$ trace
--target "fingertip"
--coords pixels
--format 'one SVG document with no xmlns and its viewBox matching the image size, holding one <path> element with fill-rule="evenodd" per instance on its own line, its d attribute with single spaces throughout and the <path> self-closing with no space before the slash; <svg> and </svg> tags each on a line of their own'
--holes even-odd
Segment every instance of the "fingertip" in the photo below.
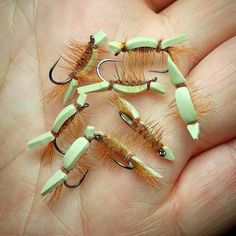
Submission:
<svg viewBox="0 0 236 236">
<path fill-rule="evenodd" d="M 166 8 L 174 2 L 176 1 L 174 0 L 146 0 L 146 2 L 150 9 L 156 13 L 158 13 Z"/>
</svg>

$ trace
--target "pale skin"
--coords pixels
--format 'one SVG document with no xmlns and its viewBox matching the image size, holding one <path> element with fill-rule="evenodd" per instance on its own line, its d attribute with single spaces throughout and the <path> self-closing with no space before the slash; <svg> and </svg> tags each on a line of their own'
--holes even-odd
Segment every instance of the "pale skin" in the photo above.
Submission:
<svg viewBox="0 0 236 236">
<path fill-rule="evenodd" d="M 145 1 L 90 1 L 1 1 L 0 6 L 1 53 L 0 78 L 0 129 L 1 133 L 0 160 L 0 235 L 159 235 L 216 235 L 226 231 L 235 224 L 236 212 L 236 92 L 236 82 L 235 78 L 236 58 L 235 50 L 236 44 L 236 26 L 235 1 L 204 1 L 160 1 L 150 0 L 148 5 Z M 173 164 L 158 158 L 152 153 L 145 161 L 164 176 L 162 184 L 159 189 L 151 190 L 147 184 L 138 179 L 133 172 L 122 169 L 116 172 L 98 160 L 80 188 L 72 190 L 64 189 L 60 199 L 57 204 L 49 208 L 46 200 L 41 197 L 39 192 L 45 182 L 61 165 L 61 159 L 56 157 L 51 166 L 44 166 L 40 160 L 40 150 L 29 150 L 26 146 L 27 141 L 49 129 L 50 125 L 61 108 L 62 101 L 58 100 L 45 105 L 39 99 L 52 86 L 47 78 L 49 68 L 64 49 L 64 44 L 74 36 L 87 42 L 88 35 L 103 29 L 111 40 L 120 40 L 136 36 L 145 36 L 159 38 L 166 38 L 184 32 L 190 37 L 186 45 L 196 52 L 195 60 L 185 60 L 181 67 L 188 83 L 193 82 L 198 87 L 204 88 L 197 91 L 202 99 L 209 101 L 211 110 L 201 119 L 201 138 L 199 142 L 194 142 L 186 130 L 186 126 L 177 115 L 166 116 L 169 111 L 167 107 L 174 97 L 174 88 L 168 81 L 164 82 L 169 88 L 166 96 L 150 94 L 129 98 L 144 117 L 159 120 L 165 128 L 164 140 L 175 154 L 176 160 Z M 131 132 L 120 120 L 115 110 L 102 99 L 103 95 L 99 94 L 90 99 L 92 117 L 89 122 L 102 130 L 111 130 L 116 125 L 125 129 L 127 133 Z M 141 149 L 138 154 L 142 158 L 146 152 Z"/>
</svg>

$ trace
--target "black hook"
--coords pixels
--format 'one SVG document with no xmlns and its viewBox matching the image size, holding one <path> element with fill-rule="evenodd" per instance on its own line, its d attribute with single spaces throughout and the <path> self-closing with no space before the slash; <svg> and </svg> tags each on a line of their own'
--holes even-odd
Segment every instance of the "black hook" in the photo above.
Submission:
<svg viewBox="0 0 236 236">
<path fill-rule="evenodd" d="M 119 111 L 119 114 L 122 120 L 129 126 L 133 129 L 135 130 L 133 126 L 131 125 L 133 125 L 133 121 L 131 117 L 126 114 L 126 113 Z"/>
<path fill-rule="evenodd" d="M 162 148 L 161 147 L 158 151 L 158 152 L 161 157 L 165 157 L 166 155 L 166 151 Z"/>
<path fill-rule="evenodd" d="M 95 42 L 95 37 L 92 35 L 90 35 L 90 39 L 89 44 L 92 46 L 94 46 Z"/>
<path fill-rule="evenodd" d="M 75 188 L 81 185 L 84 180 L 86 175 L 87 175 L 88 171 L 88 169 L 86 172 L 80 180 L 76 183 L 72 185 L 67 183 L 67 180 L 64 181 L 64 185 L 68 188 Z"/>
<path fill-rule="evenodd" d="M 72 79 L 72 77 L 70 77 L 64 81 L 62 81 L 60 82 L 53 79 L 53 75 L 52 75 L 54 70 L 60 59 L 60 56 L 59 58 L 54 64 L 49 71 L 49 78 L 51 82 L 57 85 L 63 85 L 69 83 Z"/>
<path fill-rule="evenodd" d="M 61 150 L 58 145 L 56 139 L 56 137 L 53 141 L 54 146 L 57 151 L 63 155 L 67 154 L 66 153 L 66 152 Z"/>
<path fill-rule="evenodd" d="M 149 72 L 160 73 L 168 73 L 170 71 L 167 69 L 165 70 L 159 70 L 161 71 L 157 70 L 148 70 Z"/>
<path fill-rule="evenodd" d="M 115 163 L 121 167 L 126 169 L 133 170 L 135 168 L 135 164 L 131 158 L 128 162 L 129 164 L 130 165 L 126 165 L 116 160 L 111 157 L 111 158 Z"/>
</svg>

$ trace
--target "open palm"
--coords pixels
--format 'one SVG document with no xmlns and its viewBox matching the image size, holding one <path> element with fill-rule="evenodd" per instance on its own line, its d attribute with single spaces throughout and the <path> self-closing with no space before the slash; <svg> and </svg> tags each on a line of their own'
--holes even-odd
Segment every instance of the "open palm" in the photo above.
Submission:
<svg viewBox="0 0 236 236">
<path fill-rule="evenodd" d="M 236 82 L 235 78 L 236 58 L 235 50 L 236 44 L 236 26 L 235 1 L 203 1 L 158 1 L 150 0 L 149 4 L 154 10 L 153 12 L 145 1 L 104 1 L 4 1 L 0 3 L 1 54 L 0 77 L 0 108 L 1 116 L 0 129 L 1 135 L 0 154 L 0 231 L 2 235 L 132 235 L 213 235 L 224 231 L 235 223 L 236 211 L 236 99 Z M 44 182 L 61 164 L 61 159 L 56 160 L 51 167 L 42 164 L 40 160 L 40 152 L 28 150 L 26 144 L 28 140 L 49 129 L 51 123 L 60 109 L 59 101 L 45 105 L 39 99 L 50 87 L 47 77 L 48 70 L 71 37 L 76 36 L 83 41 L 87 41 L 88 36 L 99 30 L 105 31 L 110 39 L 120 40 L 137 36 L 146 36 L 160 39 L 185 33 L 190 37 L 187 45 L 195 52 L 195 60 L 185 61 L 181 68 L 186 76 L 187 82 L 204 88 L 197 91 L 199 97 L 208 102 L 211 109 L 201 121 L 201 139 L 196 144 L 190 137 L 183 122 L 175 116 L 168 116 L 168 104 L 174 99 L 174 90 L 166 79 L 166 83 L 169 87 L 167 94 L 162 97 L 150 94 L 130 98 L 142 115 L 150 116 L 164 125 L 165 129 L 164 139 L 175 153 L 176 160 L 173 164 L 150 155 L 146 162 L 158 170 L 164 177 L 164 183 L 158 190 L 151 190 L 130 171 L 122 169 L 115 173 L 105 165 L 98 163 L 78 189 L 65 189 L 58 203 L 50 209 L 39 193 Z M 122 125 L 114 110 L 108 104 L 102 105 L 105 100 L 99 100 L 103 95 L 99 94 L 96 100 L 90 101 L 95 113 L 90 123 L 102 130 L 113 129 L 113 124 Z M 138 155 L 142 157 L 142 149 Z"/>
</svg>

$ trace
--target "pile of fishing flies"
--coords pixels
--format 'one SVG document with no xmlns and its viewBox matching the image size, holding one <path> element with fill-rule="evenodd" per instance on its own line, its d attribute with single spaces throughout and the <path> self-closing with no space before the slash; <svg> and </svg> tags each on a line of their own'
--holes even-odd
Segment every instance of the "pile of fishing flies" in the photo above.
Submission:
<svg viewBox="0 0 236 236">
<path fill-rule="evenodd" d="M 166 69 L 158 72 L 163 73 L 168 73 L 171 84 L 175 86 L 175 102 L 179 115 L 186 124 L 189 134 L 193 140 L 199 140 L 200 128 L 197 115 L 184 77 L 178 67 L 177 57 L 179 52 L 189 51 L 180 45 L 188 39 L 185 34 L 178 35 L 167 39 L 158 40 L 154 38 L 144 37 L 135 37 L 125 41 L 114 41 L 108 42 L 107 36 L 104 32 L 100 31 L 89 37 L 88 42 L 85 43 L 74 41 L 68 46 L 68 53 L 63 58 L 70 66 L 67 80 L 61 81 L 54 79 L 53 72 L 60 58 L 58 59 L 49 72 L 49 79 L 56 85 L 52 91 L 46 96 L 46 100 L 58 95 L 62 95 L 64 108 L 58 113 L 52 125 L 51 130 L 39 135 L 28 142 L 28 148 L 37 148 L 45 146 L 46 153 L 49 157 L 53 150 L 59 153 L 63 156 L 63 166 L 53 174 L 46 182 L 42 188 L 41 195 L 44 196 L 49 193 L 55 194 L 60 191 L 63 185 L 69 188 L 73 188 L 79 186 L 82 182 L 87 174 L 88 170 L 83 170 L 83 175 L 79 182 L 72 185 L 68 183 L 68 175 L 74 169 L 80 169 L 89 157 L 87 153 L 93 143 L 99 143 L 106 151 L 102 156 L 102 160 L 112 160 L 118 165 L 132 171 L 129 174 L 136 174 L 140 181 L 145 181 L 152 186 L 155 186 L 163 176 L 154 169 L 146 164 L 117 137 L 110 135 L 107 131 L 99 130 L 94 125 L 84 125 L 81 132 L 76 134 L 74 139 L 70 144 L 66 150 L 61 148 L 57 141 L 61 137 L 67 135 L 68 130 L 73 130 L 80 120 L 80 114 L 82 114 L 84 109 L 88 109 L 87 97 L 97 92 L 110 94 L 109 98 L 111 102 L 117 109 L 117 113 L 125 124 L 145 141 L 149 146 L 161 158 L 171 161 L 175 160 L 174 154 L 167 145 L 162 142 L 161 134 L 152 123 L 143 121 L 138 111 L 133 104 L 124 98 L 129 96 L 136 95 L 149 91 L 162 97 L 166 91 L 166 86 L 157 81 L 157 77 L 147 79 L 144 72 L 154 58 L 161 53 L 164 54 L 166 61 Z M 99 68 L 110 61 L 113 64 L 119 64 L 119 71 L 116 66 L 114 79 L 104 79 Z M 113 58 L 101 59 L 104 52 L 108 52 L 107 47 Z M 115 59 L 120 53 L 121 59 L 117 60 Z"/>
</svg>

